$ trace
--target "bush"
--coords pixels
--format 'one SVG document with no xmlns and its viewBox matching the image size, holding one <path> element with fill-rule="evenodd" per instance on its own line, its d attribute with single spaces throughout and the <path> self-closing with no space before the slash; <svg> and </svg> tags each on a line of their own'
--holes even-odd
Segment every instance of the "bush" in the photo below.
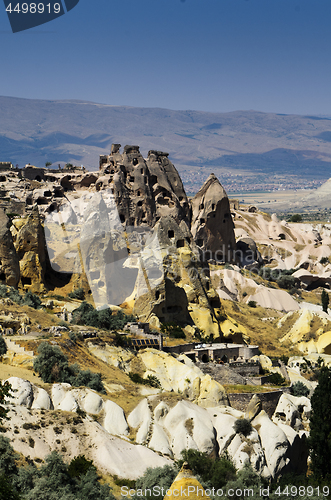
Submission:
<svg viewBox="0 0 331 500">
<path fill-rule="evenodd" d="M 73 299 L 84 300 L 85 296 L 85 293 L 82 287 L 79 288 L 69 293 L 68 296 Z"/>
<path fill-rule="evenodd" d="M 322 308 L 325 313 L 328 313 L 329 300 L 329 296 L 327 292 L 326 292 L 324 288 L 323 288 L 321 296 Z"/>
<path fill-rule="evenodd" d="M 162 387 L 160 382 L 158 378 L 157 377 L 152 375 L 148 375 L 146 379 L 145 379 L 138 374 L 139 373 L 130 372 L 128 375 L 131 380 L 135 383 L 139 384 L 148 385 L 152 387 L 160 388 Z"/>
<path fill-rule="evenodd" d="M 181 327 L 174 322 L 166 322 L 168 323 L 163 323 L 161 326 L 161 332 L 173 338 L 178 338 L 185 339 L 186 337 L 185 333 Z"/>
<path fill-rule="evenodd" d="M 257 306 L 257 302 L 252 300 L 251 299 L 248 303 L 248 306 L 254 308 L 258 307 Z"/>
<path fill-rule="evenodd" d="M 297 382 L 296 382 L 292 385 L 291 390 L 292 395 L 296 396 L 298 397 L 303 396 L 307 397 L 309 395 L 310 391 L 306 385 L 303 382 L 299 381 Z"/>
<path fill-rule="evenodd" d="M 69 383 L 74 386 L 85 386 L 97 391 L 105 393 L 106 392 L 99 373 L 93 373 L 89 370 L 81 370 L 78 364 L 69 365 L 67 357 L 62 352 L 58 346 L 52 346 L 46 342 L 42 342 L 38 348 L 39 355 L 34 359 L 33 367 L 35 371 L 38 372 L 43 381 L 47 383 L 60 382 Z"/>
<path fill-rule="evenodd" d="M 284 385 L 286 381 L 285 380 L 279 373 L 272 373 L 269 377 L 268 379 L 268 383 L 279 386 Z"/>
<path fill-rule="evenodd" d="M 24 304 L 29 306 L 35 309 L 39 309 L 41 306 L 41 302 L 40 298 L 36 295 L 29 291 L 25 294 L 23 301 Z"/>
<path fill-rule="evenodd" d="M 7 350 L 7 346 L 5 340 L 1 334 L 0 337 L 0 357 L 4 355 L 5 353 L 6 355 Z"/>
<path fill-rule="evenodd" d="M 121 311 L 114 314 L 110 308 L 105 309 L 98 311 L 90 304 L 85 301 L 73 312 L 72 323 L 80 325 L 86 325 L 98 328 L 109 330 L 115 330 L 122 329 L 127 322 L 133 321 L 137 318 L 131 315 L 126 315 Z"/>
<path fill-rule="evenodd" d="M 288 289 L 289 290 L 295 287 L 296 282 L 296 278 L 294 276 L 286 275 L 282 274 L 276 281 L 276 282 L 280 288 Z"/>
<path fill-rule="evenodd" d="M 253 429 L 250 421 L 244 418 L 240 419 L 240 418 L 236 420 L 233 427 L 236 433 L 241 434 L 246 437 L 251 433 Z"/>
<path fill-rule="evenodd" d="M 0 297 L 4 298 L 8 298 L 17 303 L 20 304 L 24 301 L 22 297 L 16 289 L 12 287 L 4 285 L 0 285 Z"/>
<path fill-rule="evenodd" d="M 87 471 L 91 468 L 95 468 L 93 464 L 93 461 L 87 460 L 84 455 L 81 455 L 74 457 L 71 461 L 68 467 L 68 472 L 70 476 L 70 477 L 74 478 L 75 477 L 79 477 L 87 473 Z"/>
<path fill-rule="evenodd" d="M 166 465 L 162 467 L 147 468 L 143 476 L 136 481 L 135 489 L 144 491 L 147 489 L 151 490 L 152 495 L 148 495 L 148 500 L 161 500 L 163 496 L 157 495 L 158 491 L 154 496 L 154 491 L 153 489 L 156 485 L 159 489 L 163 488 L 163 492 L 169 489 L 177 475 L 179 471 L 175 466 L 171 465 Z M 138 500 L 140 499 L 145 500 L 140 496 L 136 495 L 132 497 L 131 496 L 132 500 Z"/>
<path fill-rule="evenodd" d="M 325 265 L 329 263 L 329 258 L 327 257 L 322 257 L 319 262 L 323 265 Z"/>
<path fill-rule="evenodd" d="M 288 222 L 292 222 L 296 223 L 297 222 L 301 222 L 302 220 L 302 216 L 299 214 L 293 214 L 288 220 Z"/>
<path fill-rule="evenodd" d="M 192 471 L 194 475 L 198 475 L 207 485 L 211 485 L 216 489 L 223 488 L 229 480 L 235 479 L 236 475 L 236 470 L 232 462 L 226 457 L 222 457 L 214 459 L 210 458 L 208 455 L 197 450 L 190 449 L 182 451 L 182 459 L 177 462 L 178 466 L 181 467 L 184 461 L 188 462 L 189 467 Z"/>
</svg>

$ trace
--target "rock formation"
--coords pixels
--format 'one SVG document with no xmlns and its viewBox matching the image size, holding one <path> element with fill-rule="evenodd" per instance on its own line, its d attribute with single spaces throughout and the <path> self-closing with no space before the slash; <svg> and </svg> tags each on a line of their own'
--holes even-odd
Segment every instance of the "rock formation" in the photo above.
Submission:
<svg viewBox="0 0 331 500">
<path fill-rule="evenodd" d="M 2 208 L 0 208 L 0 283 L 16 287 L 20 279 L 20 274 L 19 261 L 14 247 L 12 235 L 10 229 L 9 230 L 11 224 L 9 219 Z"/>
<path fill-rule="evenodd" d="M 224 189 L 214 174 L 210 175 L 202 187 L 192 200 L 192 232 L 195 242 L 201 250 L 204 261 L 213 260 L 217 262 L 233 262 L 235 259 L 235 245 L 234 226 L 230 210 L 229 200 Z"/>
<path fill-rule="evenodd" d="M 96 190 L 111 188 L 114 194 L 121 222 L 128 226 L 146 225 L 153 227 L 161 216 L 171 215 L 179 224 L 182 220 L 189 224 L 190 220 L 190 210 L 188 200 L 179 175 L 173 164 L 168 160 L 168 153 L 153 150 L 149 152 L 146 160 L 142 157 L 138 146 L 125 146 L 123 154 L 119 152 L 120 145 L 113 145 L 110 155 L 100 157 L 100 176 L 96 184 Z"/>
<path fill-rule="evenodd" d="M 46 254 L 44 235 L 39 217 L 44 218 L 48 253 L 54 271 L 72 274 L 76 284 L 78 273 L 85 273 L 97 307 L 127 303 L 141 319 L 158 326 L 163 322 L 177 321 L 183 324 L 195 324 L 208 335 L 222 336 L 220 324 L 225 318 L 218 295 L 211 284 L 207 259 L 232 260 L 235 242 L 229 202 L 225 192 L 215 176 L 211 175 L 192 202 L 194 219 L 191 234 L 191 221 L 192 209 L 177 171 L 165 152 L 150 150 L 146 160 L 141 154 L 138 146 L 125 146 L 122 154 L 119 144 L 113 144 L 110 155 L 100 156 L 99 172 L 88 172 L 76 167 L 54 170 L 41 169 L 28 165 L 24 170 L 13 169 L 4 176 L 4 185 L 21 218 L 14 218 L 12 229 L 14 244 L 20 265 L 21 285 L 38 292 L 45 289 Z"/>
<path fill-rule="evenodd" d="M 74 388 L 64 383 L 51 385 L 51 398 L 46 391 L 23 379 L 12 377 L 8 379 L 15 391 L 11 399 L 12 406 L 9 416 L 6 435 L 11 439 L 14 449 L 33 458 L 43 458 L 53 449 L 66 445 L 65 457 L 68 461 L 80 450 L 100 468 L 109 474 L 135 479 L 143 474 L 147 467 L 154 467 L 172 463 L 169 459 L 180 459 L 182 449 L 196 449 L 209 455 L 218 456 L 227 451 L 237 469 L 241 469 L 248 461 L 257 473 L 267 478 L 276 478 L 286 472 L 305 473 L 307 464 L 306 433 L 299 430 L 308 423 L 310 408 L 308 399 L 283 395 L 271 420 L 253 396 L 249 414 L 253 430 L 245 437 L 234 429 L 235 421 L 247 417 L 244 412 L 219 404 L 205 408 L 186 400 L 178 401 L 174 406 L 169 399 L 162 401 L 162 395 L 142 399 L 127 416 L 119 405 L 109 399 L 104 399 L 94 391 L 86 388 Z M 34 439 L 35 445 L 32 449 L 27 442 L 18 435 L 17 430 L 22 428 L 22 423 L 39 423 L 39 417 L 41 425 L 35 425 L 29 435 Z M 87 417 L 72 415 L 75 420 L 75 434 L 68 423 L 68 412 L 76 412 L 80 410 L 91 414 Z M 53 420 L 49 418 L 48 410 L 57 410 L 56 426 L 63 432 L 56 433 Z M 130 429 L 135 431 L 135 443 L 128 443 L 127 436 Z M 40 409 L 44 410 L 40 418 Z"/>
<path fill-rule="evenodd" d="M 44 234 L 37 207 L 36 206 L 26 220 L 18 219 L 14 219 L 12 231 L 16 253 L 19 260 L 21 282 L 22 286 L 28 285 L 31 291 L 43 291 L 45 284 L 46 258 L 46 247 Z"/>
</svg>

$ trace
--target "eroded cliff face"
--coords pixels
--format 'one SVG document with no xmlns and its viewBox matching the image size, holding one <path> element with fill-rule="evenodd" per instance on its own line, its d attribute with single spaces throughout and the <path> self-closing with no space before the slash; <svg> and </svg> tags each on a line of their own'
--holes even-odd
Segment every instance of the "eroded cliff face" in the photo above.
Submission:
<svg viewBox="0 0 331 500">
<path fill-rule="evenodd" d="M 18 285 L 20 278 L 20 270 L 18 257 L 15 250 L 12 235 L 10 229 L 11 222 L 3 209 L 0 209 L 0 284 L 4 284 L 15 287 Z"/>
<path fill-rule="evenodd" d="M 45 220 L 45 229 L 49 258 L 55 272 L 72 273 L 72 288 L 77 286 L 79 273 L 87 278 L 96 306 L 125 304 L 141 319 L 157 326 L 163 322 L 175 321 L 183 325 L 194 324 L 209 335 L 222 336 L 221 323 L 225 318 L 218 295 L 210 282 L 208 260 L 231 261 L 228 255 L 235 250 L 235 240 L 228 198 L 219 181 L 212 174 L 191 203 L 187 198 L 180 176 L 165 152 L 149 150 L 147 160 L 142 157 L 138 146 L 125 146 L 121 154 L 119 144 L 113 144 L 110 155 L 100 156 L 99 172 L 88 173 L 80 169 L 65 170 L 49 174 L 46 169 L 26 168 L 23 173 L 11 172 L 8 186 L 12 191 L 16 179 L 17 184 L 16 197 L 20 204 L 22 216 L 14 219 L 10 234 L 3 225 L 4 247 L 9 250 L 11 233 L 14 243 L 10 251 L 12 267 L 4 276 L 7 284 L 19 285 L 36 292 L 47 290 L 46 275 L 47 253 L 41 220 Z"/>
<path fill-rule="evenodd" d="M 37 206 L 33 208 L 27 219 L 14 219 L 12 230 L 14 245 L 19 262 L 20 272 L 20 282 L 22 286 L 28 285 L 30 290 L 36 292 L 40 292 L 45 290 L 46 254 L 46 247 L 44 234 Z"/>
<path fill-rule="evenodd" d="M 168 158 L 168 153 L 151 150 L 146 160 L 142 157 L 138 146 L 125 146 L 123 154 L 119 152 L 120 145 L 113 145 L 111 154 L 100 158 L 100 176 L 96 184 L 96 191 L 108 188 L 112 189 L 119 211 L 119 215 L 122 223 L 131 226 L 147 225 L 153 228 L 159 217 L 168 215 L 172 217 L 179 223 L 183 220 L 188 224 L 190 223 L 190 209 L 187 197 L 180 177 L 176 169 Z"/>
</svg>

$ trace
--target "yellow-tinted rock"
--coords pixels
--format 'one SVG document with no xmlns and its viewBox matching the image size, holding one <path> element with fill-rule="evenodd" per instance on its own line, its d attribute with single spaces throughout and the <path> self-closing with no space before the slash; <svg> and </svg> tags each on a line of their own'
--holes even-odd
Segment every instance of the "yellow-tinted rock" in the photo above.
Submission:
<svg viewBox="0 0 331 500">
<path fill-rule="evenodd" d="M 190 500 L 194 500 L 202 498 L 206 499 L 210 499 L 203 487 L 195 477 L 192 472 L 188 467 L 186 461 L 183 465 L 181 470 L 175 479 L 169 490 L 164 498 L 164 500 L 176 499 L 181 498 L 189 498 Z"/>
<path fill-rule="evenodd" d="M 318 353 L 327 354 L 331 355 L 331 331 L 325 333 L 319 337 L 316 343 L 317 347 L 317 351 Z"/>
</svg>

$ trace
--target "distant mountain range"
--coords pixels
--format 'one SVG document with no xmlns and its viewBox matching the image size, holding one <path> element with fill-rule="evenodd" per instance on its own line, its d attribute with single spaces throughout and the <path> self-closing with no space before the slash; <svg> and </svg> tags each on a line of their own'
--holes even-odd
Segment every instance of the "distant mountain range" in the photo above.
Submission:
<svg viewBox="0 0 331 500">
<path fill-rule="evenodd" d="M 47 160 L 53 163 L 68 162 L 86 166 L 89 170 L 98 169 L 98 155 L 107 153 L 112 143 L 137 144 L 145 157 L 150 149 L 168 151 L 170 158 L 181 173 L 185 183 L 194 185 L 192 177 L 204 180 L 212 170 L 217 174 L 227 171 L 250 177 L 253 186 L 260 178 L 264 183 L 276 176 L 279 181 L 291 178 L 303 183 L 315 180 L 321 183 L 331 176 L 331 121 L 330 117 L 312 116 L 284 115 L 251 111 L 238 111 L 227 113 L 215 113 L 196 111 L 179 111 L 157 108 L 139 108 L 124 106 L 115 106 L 72 100 L 53 101 L 0 97 L 0 161 L 10 161 L 21 166 L 29 163 L 42 166 Z"/>
</svg>

